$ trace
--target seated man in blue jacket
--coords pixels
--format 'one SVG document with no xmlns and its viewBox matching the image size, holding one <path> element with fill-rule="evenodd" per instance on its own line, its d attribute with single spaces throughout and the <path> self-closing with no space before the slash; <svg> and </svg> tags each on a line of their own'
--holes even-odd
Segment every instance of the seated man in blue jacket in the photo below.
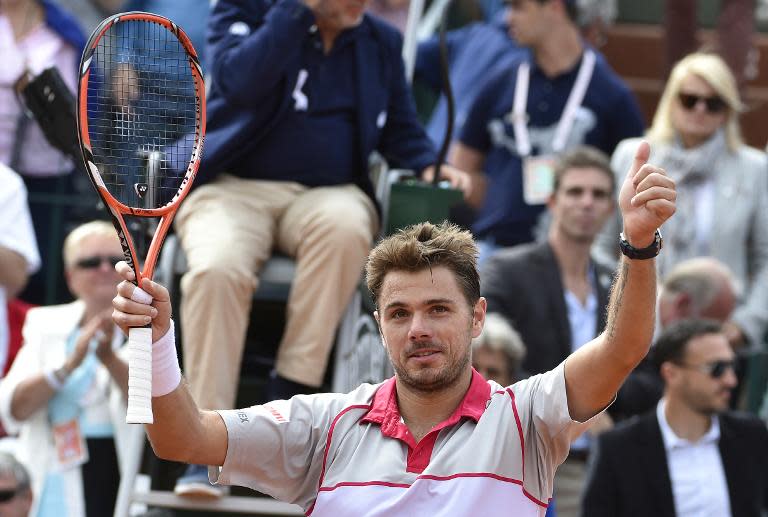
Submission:
<svg viewBox="0 0 768 517">
<path fill-rule="evenodd" d="M 313 390 L 321 385 L 337 324 L 360 279 L 362 268 L 379 223 L 367 169 L 369 155 L 375 150 L 382 154 L 391 166 L 412 169 L 429 179 L 437 154 L 417 119 L 401 56 L 401 35 L 394 29 L 364 14 L 365 0 L 255 0 L 248 2 L 220 0 L 211 12 L 208 47 L 212 82 L 208 102 L 208 124 L 204 156 L 196 186 L 177 214 L 176 227 L 190 267 L 182 280 L 182 319 L 185 375 L 200 408 L 233 408 L 252 295 L 258 283 L 258 272 L 274 249 L 297 259 L 297 269 L 287 307 L 287 321 L 267 395 L 270 400 Z M 177 493 L 216 495 L 203 467 L 192 467 L 176 486 Z M 445 166 L 442 175 L 456 187 L 468 189 L 468 175 Z"/>
</svg>

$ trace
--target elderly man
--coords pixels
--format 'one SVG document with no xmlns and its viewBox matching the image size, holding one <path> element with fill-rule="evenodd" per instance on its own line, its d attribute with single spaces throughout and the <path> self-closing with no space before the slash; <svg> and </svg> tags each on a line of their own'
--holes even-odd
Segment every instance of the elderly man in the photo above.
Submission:
<svg viewBox="0 0 768 517">
<path fill-rule="evenodd" d="M 367 282 L 377 308 L 374 314 L 396 375 L 379 385 L 363 385 L 351 393 L 299 396 L 245 409 L 216 412 L 198 409 L 183 379 L 177 362 L 167 289 L 145 278 L 138 293 L 128 264 L 117 265 L 125 281 L 119 284 L 113 317 L 122 328 L 151 324 L 153 337 L 153 409 L 156 422 L 146 428 L 155 452 L 162 458 L 214 466 L 209 475 L 219 483 L 245 485 L 298 505 L 314 516 L 480 515 L 496 513 L 500 507 L 514 515 L 543 515 L 551 496 L 554 471 L 565 458 L 570 440 L 610 403 L 625 377 L 647 352 L 652 337 L 656 294 L 655 257 L 661 249 L 657 229 L 675 212 L 675 184 L 659 169 L 646 163 L 650 148 L 642 143 L 623 184 L 619 200 L 625 226 L 621 240 L 624 253 L 613 292 L 605 331 L 575 352 L 553 370 L 506 387 L 485 380 L 471 368 L 471 340 L 482 332 L 487 303 L 481 296 L 476 260 L 477 248 L 470 234 L 451 225 L 418 224 L 381 241 L 370 254 L 366 267 Z M 135 301 L 155 297 L 151 305 Z"/>
</svg>

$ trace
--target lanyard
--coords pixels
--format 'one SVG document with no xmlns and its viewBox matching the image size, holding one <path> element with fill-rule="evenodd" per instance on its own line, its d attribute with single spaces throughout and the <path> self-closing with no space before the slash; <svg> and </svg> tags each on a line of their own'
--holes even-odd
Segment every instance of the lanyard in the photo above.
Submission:
<svg viewBox="0 0 768 517">
<path fill-rule="evenodd" d="M 558 124 L 552 146 L 554 152 L 558 153 L 565 149 L 567 138 L 571 131 L 575 119 L 576 113 L 584 98 L 593 73 L 596 60 L 595 53 L 590 49 L 586 49 L 576 79 Z M 523 158 L 531 154 L 531 147 L 527 124 L 526 108 L 530 78 L 530 65 L 527 61 L 519 65 L 517 75 L 513 105 L 513 109 L 510 115 L 512 121 L 518 155 Z"/>
</svg>

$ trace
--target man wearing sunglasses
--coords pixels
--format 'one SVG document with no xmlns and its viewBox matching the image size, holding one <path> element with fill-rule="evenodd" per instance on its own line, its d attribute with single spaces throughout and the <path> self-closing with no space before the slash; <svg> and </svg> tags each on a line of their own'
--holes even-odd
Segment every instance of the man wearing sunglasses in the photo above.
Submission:
<svg viewBox="0 0 768 517">
<path fill-rule="evenodd" d="M 0 453 L 0 516 L 5 517 L 27 517 L 30 511 L 33 499 L 33 495 L 31 490 L 29 474 L 24 466 L 11 455 L 6 453 Z"/>
<path fill-rule="evenodd" d="M 583 514 L 591 517 L 664 516 L 760 516 L 767 507 L 768 483 L 768 431 L 762 421 L 752 416 L 728 412 L 731 393 L 737 383 L 734 367 L 735 356 L 719 323 L 710 320 L 688 319 L 671 325 L 660 336 L 653 351 L 654 359 L 664 383 L 664 396 L 654 410 L 600 436 L 583 500 Z"/>
</svg>

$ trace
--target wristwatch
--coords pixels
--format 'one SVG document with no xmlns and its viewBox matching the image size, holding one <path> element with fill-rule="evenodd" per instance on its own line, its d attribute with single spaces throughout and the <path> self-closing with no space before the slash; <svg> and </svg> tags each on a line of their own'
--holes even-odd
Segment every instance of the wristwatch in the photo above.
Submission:
<svg viewBox="0 0 768 517">
<path fill-rule="evenodd" d="M 657 229 L 654 236 L 654 241 L 648 246 L 644 248 L 635 248 L 627 241 L 624 234 L 620 232 L 620 251 L 626 256 L 631 259 L 639 260 L 650 259 L 656 257 L 662 249 L 663 241 L 660 231 Z"/>
</svg>

